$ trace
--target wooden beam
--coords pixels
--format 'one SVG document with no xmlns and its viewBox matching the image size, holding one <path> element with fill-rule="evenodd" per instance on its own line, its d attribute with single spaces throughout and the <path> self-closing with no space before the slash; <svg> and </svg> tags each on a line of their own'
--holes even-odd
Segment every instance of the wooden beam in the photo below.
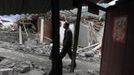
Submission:
<svg viewBox="0 0 134 75">
<path fill-rule="evenodd" d="M 74 65 L 76 61 L 76 55 L 78 42 L 79 33 L 80 23 L 81 16 L 82 6 L 82 0 L 79 0 L 78 3 L 78 10 L 76 23 L 75 28 L 74 36 L 74 40 L 73 51 L 73 56 L 74 54 L 71 64 L 72 62 L 72 66 L 70 72 L 74 72 L 75 67 L 74 66 Z"/>
<path fill-rule="evenodd" d="M 44 18 L 41 18 L 41 24 L 40 28 L 41 26 L 40 31 L 40 43 L 43 43 L 44 33 Z"/>
<path fill-rule="evenodd" d="M 107 9 L 95 4 L 96 3 L 91 2 L 87 0 L 83 0 L 83 3 L 86 4 L 90 7 L 91 7 L 95 9 L 99 9 L 104 11 L 108 10 Z"/>
<path fill-rule="evenodd" d="M 53 32 L 53 38 L 52 36 L 53 40 L 53 45 L 51 53 L 52 65 L 51 71 L 50 71 L 49 75 L 62 75 L 62 60 L 59 53 L 60 48 L 59 50 L 60 45 L 59 36 L 59 26 L 60 28 L 59 22 L 60 24 L 59 19 L 59 0 L 51 0 L 51 3 L 52 7 L 51 5 L 52 9 L 52 24 L 53 28 L 51 29 L 53 29 L 52 34 Z"/>
<path fill-rule="evenodd" d="M 22 37 L 22 28 L 20 24 L 19 27 L 19 44 L 23 44 L 23 43 L 22 40 L 23 42 Z"/>
</svg>

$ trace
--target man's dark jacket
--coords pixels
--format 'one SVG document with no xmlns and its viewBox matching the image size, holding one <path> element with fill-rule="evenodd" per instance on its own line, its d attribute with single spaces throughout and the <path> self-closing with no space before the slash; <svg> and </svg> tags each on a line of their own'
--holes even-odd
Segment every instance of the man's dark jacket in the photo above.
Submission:
<svg viewBox="0 0 134 75">
<path fill-rule="evenodd" d="M 72 32 L 69 28 L 65 30 L 63 42 L 63 47 L 66 48 L 71 48 L 72 44 Z"/>
</svg>

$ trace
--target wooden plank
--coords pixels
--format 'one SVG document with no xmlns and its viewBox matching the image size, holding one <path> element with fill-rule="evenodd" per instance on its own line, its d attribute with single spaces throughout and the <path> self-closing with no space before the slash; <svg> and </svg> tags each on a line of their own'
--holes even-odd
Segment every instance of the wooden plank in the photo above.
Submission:
<svg viewBox="0 0 134 75">
<path fill-rule="evenodd" d="M 52 65 L 51 71 L 50 71 L 49 75 L 62 75 L 62 60 L 59 53 L 60 48 L 59 50 L 60 45 L 59 36 L 59 26 L 60 28 L 59 22 L 60 24 L 59 19 L 59 0 L 51 0 L 52 5 L 51 3 L 52 7 L 52 20 L 53 32 L 52 30 L 53 34 L 53 45 L 51 53 Z"/>
<path fill-rule="evenodd" d="M 73 52 L 73 56 L 74 54 L 71 64 L 72 62 L 72 66 L 70 71 L 73 72 L 74 72 L 75 67 L 74 66 L 74 65 L 76 61 L 76 55 L 78 42 L 79 35 L 80 23 L 81 16 L 82 6 L 82 0 L 77 1 L 79 2 L 78 7 L 77 19 L 75 27 L 74 38 Z"/>
<path fill-rule="evenodd" d="M 95 9 L 99 9 L 104 11 L 108 10 L 107 9 L 97 5 L 94 3 L 87 0 L 83 0 L 83 3 L 88 5 L 88 7 L 91 7 Z"/>
</svg>

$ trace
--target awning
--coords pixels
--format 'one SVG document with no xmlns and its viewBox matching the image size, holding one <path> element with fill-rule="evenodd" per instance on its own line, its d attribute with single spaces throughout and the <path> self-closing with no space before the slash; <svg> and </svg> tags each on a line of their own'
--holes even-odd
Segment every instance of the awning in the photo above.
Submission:
<svg viewBox="0 0 134 75">
<path fill-rule="evenodd" d="M 19 14 L 32 13 L 36 13 L 34 14 L 39 13 L 45 13 L 51 9 L 51 0 L 0 0 L 0 15 L 5 14 Z M 74 8 L 73 5 L 73 1 L 75 4 L 75 1 L 76 1 L 77 4 L 77 0 L 65 0 L 59 0 L 60 4 L 60 9 L 65 10 Z M 107 2 L 113 1 L 111 0 L 83 0 L 83 1 L 87 1 L 88 2 L 88 1 L 90 2 L 88 3 L 92 2 L 95 4 L 100 1 Z M 119 0 L 122 1 L 126 1 L 124 0 Z M 89 5 L 91 5 L 89 4 L 87 4 Z"/>
<path fill-rule="evenodd" d="M 51 0 L 0 0 L 0 15 L 5 14 L 17 14 L 32 13 L 45 13 L 51 9 Z M 69 9 L 73 8 L 72 4 L 72 0 L 60 0 L 60 9 Z"/>
</svg>

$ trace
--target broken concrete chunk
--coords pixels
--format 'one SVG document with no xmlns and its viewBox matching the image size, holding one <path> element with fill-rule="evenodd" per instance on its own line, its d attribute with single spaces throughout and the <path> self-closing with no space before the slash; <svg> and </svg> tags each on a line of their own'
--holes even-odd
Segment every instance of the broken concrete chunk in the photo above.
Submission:
<svg viewBox="0 0 134 75">
<path fill-rule="evenodd" d="M 94 57 L 95 54 L 92 52 L 88 53 L 85 53 L 85 57 Z"/>
<path fill-rule="evenodd" d="M 6 58 L 4 57 L 0 57 L 0 62 L 4 59 Z"/>
<path fill-rule="evenodd" d="M 22 68 L 20 72 L 23 73 L 29 72 L 31 70 L 30 67 L 31 66 L 26 65 L 22 65 Z"/>
</svg>

